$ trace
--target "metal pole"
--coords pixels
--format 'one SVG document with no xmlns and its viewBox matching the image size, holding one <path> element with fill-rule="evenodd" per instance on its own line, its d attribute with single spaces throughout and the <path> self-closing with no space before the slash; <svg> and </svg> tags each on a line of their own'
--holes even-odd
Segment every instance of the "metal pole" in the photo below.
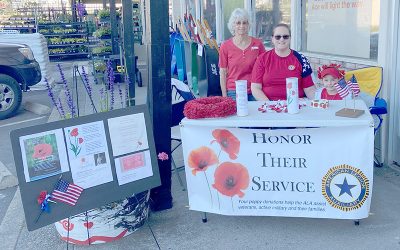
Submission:
<svg viewBox="0 0 400 250">
<path fill-rule="evenodd" d="M 122 12 L 123 34 L 123 48 L 125 63 L 125 71 L 130 80 L 131 83 L 129 87 L 129 106 L 135 106 L 134 96 L 135 98 L 135 90 L 136 74 L 135 76 L 136 63 L 134 49 L 134 44 L 133 21 L 133 7 L 132 0 L 122 0 L 122 6 L 123 4 Z"/>
</svg>

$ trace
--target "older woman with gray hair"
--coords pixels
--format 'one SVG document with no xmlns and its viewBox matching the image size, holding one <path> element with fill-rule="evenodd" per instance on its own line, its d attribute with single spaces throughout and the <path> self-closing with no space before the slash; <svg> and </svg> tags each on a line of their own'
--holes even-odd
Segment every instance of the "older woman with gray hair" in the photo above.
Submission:
<svg viewBox="0 0 400 250">
<path fill-rule="evenodd" d="M 250 17 L 247 11 L 243 9 L 237 8 L 232 13 L 228 23 L 228 27 L 233 37 L 223 42 L 220 48 L 219 58 L 220 76 L 220 85 L 222 93 L 222 96 L 228 96 L 234 99 L 236 98 L 235 83 L 236 80 L 247 80 L 247 86 L 248 98 L 250 101 L 255 100 L 251 93 L 251 75 L 254 63 L 259 55 L 265 52 L 264 44 L 259 39 L 249 36 Z"/>
</svg>

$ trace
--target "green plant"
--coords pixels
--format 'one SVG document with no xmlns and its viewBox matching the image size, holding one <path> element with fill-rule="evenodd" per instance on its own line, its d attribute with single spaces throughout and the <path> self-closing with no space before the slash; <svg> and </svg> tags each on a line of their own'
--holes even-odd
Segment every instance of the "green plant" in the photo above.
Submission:
<svg viewBox="0 0 400 250">
<path fill-rule="evenodd" d="M 105 19 L 110 18 L 110 11 L 107 9 L 102 9 L 104 10 L 100 10 L 98 13 L 98 17 L 101 19 Z"/>
<path fill-rule="evenodd" d="M 105 72 L 106 68 L 106 63 L 103 61 L 95 61 L 94 63 L 94 67 L 96 72 Z"/>
<path fill-rule="evenodd" d="M 62 39 L 58 37 L 54 37 L 56 38 L 49 38 L 49 43 L 52 44 L 61 44 L 62 43 Z"/>
<path fill-rule="evenodd" d="M 103 47 L 99 47 L 93 48 L 92 53 L 95 54 L 99 54 L 112 52 L 112 47 L 110 46 L 105 46 Z"/>
<path fill-rule="evenodd" d="M 100 28 L 96 31 L 93 33 L 93 37 L 94 36 L 98 38 L 104 37 L 106 36 L 110 36 L 111 34 L 111 28 L 107 27 L 102 27 Z"/>
</svg>

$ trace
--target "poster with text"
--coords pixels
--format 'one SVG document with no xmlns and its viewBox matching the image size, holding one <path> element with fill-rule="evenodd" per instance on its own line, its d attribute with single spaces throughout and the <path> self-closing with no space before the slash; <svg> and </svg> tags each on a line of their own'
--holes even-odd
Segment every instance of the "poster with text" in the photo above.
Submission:
<svg viewBox="0 0 400 250">
<path fill-rule="evenodd" d="M 186 176 L 190 209 L 227 215 L 257 215 L 348 219 L 359 219 L 368 217 L 373 183 L 373 160 L 374 138 L 373 127 L 363 126 L 300 129 L 261 129 L 215 128 L 202 126 L 184 125 L 181 129 Z"/>
<path fill-rule="evenodd" d="M 151 162 L 150 155 L 150 151 L 147 150 L 133 154 L 124 156 L 119 158 L 116 158 L 115 161 L 116 172 L 119 185 L 122 185 L 128 183 L 148 177 L 153 175 L 152 167 Z"/>
<path fill-rule="evenodd" d="M 307 51 L 312 52 L 319 52 L 337 55 L 365 58 L 370 58 L 371 25 L 375 25 L 372 23 L 372 0 L 308 0 L 308 12 L 306 24 L 307 26 Z M 378 26 L 379 22 L 376 25 Z"/>
<path fill-rule="evenodd" d="M 96 122 L 88 123 L 65 128 L 64 129 L 67 145 L 67 149 L 71 167 L 71 172 L 74 184 L 75 184 L 85 189 L 113 181 L 111 166 L 104 125 L 102 121 L 98 121 Z"/>
<path fill-rule="evenodd" d="M 34 181 L 59 174 L 63 172 L 69 171 L 68 160 L 67 162 L 66 152 L 63 134 L 61 128 L 56 130 L 48 131 L 44 132 L 20 137 L 20 145 L 22 152 L 22 156 L 25 178 L 26 182 Z"/>
<path fill-rule="evenodd" d="M 108 119 L 108 123 L 113 153 L 114 156 L 118 156 L 146 149 L 148 149 L 147 133 L 144 115 L 143 113 L 139 113 L 130 115 L 117 117 Z"/>
</svg>

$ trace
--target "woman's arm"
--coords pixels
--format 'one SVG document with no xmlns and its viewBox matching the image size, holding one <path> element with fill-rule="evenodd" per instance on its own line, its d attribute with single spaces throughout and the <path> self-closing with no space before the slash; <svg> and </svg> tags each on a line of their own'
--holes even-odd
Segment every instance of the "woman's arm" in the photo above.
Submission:
<svg viewBox="0 0 400 250">
<path fill-rule="evenodd" d="M 226 80 L 227 73 L 227 69 L 225 68 L 220 68 L 220 73 L 219 71 L 220 77 L 220 85 L 223 98 L 224 97 L 228 96 L 227 95 Z"/>
<path fill-rule="evenodd" d="M 305 88 L 304 87 L 304 91 L 305 93 L 307 98 L 313 100 L 315 97 L 316 88 L 315 85 L 312 85 L 312 86 Z"/>
<path fill-rule="evenodd" d="M 261 101 L 267 101 L 269 100 L 267 96 L 265 94 L 262 89 L 262 84 L 258 83 L 251 83 L 251 90 L 252 94 L 256 100 Z"/>
</svg>

